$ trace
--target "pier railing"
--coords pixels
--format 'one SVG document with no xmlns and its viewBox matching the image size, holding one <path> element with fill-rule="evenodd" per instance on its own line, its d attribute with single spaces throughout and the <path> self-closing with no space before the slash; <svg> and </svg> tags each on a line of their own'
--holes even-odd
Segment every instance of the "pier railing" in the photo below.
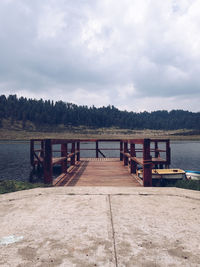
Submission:
<svg viewBox="0 0 200 267">
<path fill-rule="evenodd" d="M 120 141 L 120 160 L 123 161 L 125 166 L 128 165 L 130 166 L 130 172 L 136 174 L 137 170 L 137 165 L 140 165 L 143 169 L 143 185 L 146 186 L 152 186 L 152 167 L 156 168 L 160 167 L 161 169 L 165 165 L 166 168 L 168 168 L 170 164 L 170 141 L 167 139 L 132 139 L 130 140 L 124 140 Z M 165 145 L 165 149 L 160 149 L 158 145 L 160 144 L 158 143 L 164 143 Z M 161 159 L 160 154 L 160 152 L 165 153 L 165 157 Z M 138 153 L 142 154 L 140 155 L 142 156 L 137 156 Z M 137 145 L 140 145 L 140 148 L 137 148 Z M 154 157 L 153 158 L 152 153 L 154 153 Z M 152 148 L 152 145 L 154 145 L 154 148 Z"/>
<path fill-rule="evenodd" d="M 167 139 L 32 139 L 30 142 L 30 159 L 32 167 L 42 167 L 44 175 L 44 183 L 53 183 L 53 165 L 61 165 L 62 173 L 68 173 L 81 159 L 81 151 L 94 151 L 96 158 L 102 157 L 105 158 L 106 156 L 104 151 L 119 151 L 119 160 L 123 162 L 124 166 L 128 166 L 131 174 L 137 175 L 138 164 L 143 170 L 143 186 L 152 186 L 152 168 L 158 168 L 169 167 L 171 159 L 170 158 L 170 141 Z M 96 147 L 92 148 L 87 147 L 81 148 L 80 143 L 94 143 Z M 115 143 L 117 147 L 99 147 L 102 142 L 110 144 Z M 53 145 L 60 145 L 60 149 L 55 150 Z M 55 153 L 60 154 L 60 156 L 54 156 Z M 160 148 L 160 143 L 163 146 Z M 160 157 L 162 153 L 164 156 Z"/>
</svg>

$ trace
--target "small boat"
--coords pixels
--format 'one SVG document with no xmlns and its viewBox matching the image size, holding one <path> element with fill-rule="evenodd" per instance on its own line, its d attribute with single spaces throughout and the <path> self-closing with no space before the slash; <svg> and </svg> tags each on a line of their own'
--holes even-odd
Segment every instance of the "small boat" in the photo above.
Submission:
<svg viewBox="0 0 200 267">
<path fill-rule="evenodd" d="M 177 180 L 184 179 L 186 178 L 186 174 L 184 170 L 180 169 L 152 169 L 152 179 L 162 179 Z M 143 170 L 141 169 L 137 171 L 137 173 L 138 177 L 143 178 Z"/>
<path fill-rule="evenodd" d="M 186 175 L 186 178 L 189 180 L 199 180 L 200 182 L 200 171 L 195 171 L 187 170 L 185 171 Z"/>
</svg>

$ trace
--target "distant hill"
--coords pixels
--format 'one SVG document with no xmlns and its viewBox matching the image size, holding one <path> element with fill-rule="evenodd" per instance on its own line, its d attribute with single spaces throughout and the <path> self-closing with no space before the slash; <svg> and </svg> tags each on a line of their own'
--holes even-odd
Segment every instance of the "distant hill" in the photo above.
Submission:
<svg viewBox="0 0 200 267">
<path fill-rule="evenodd" d="M 77 126 L 81 125 L 84 126 L 101 128 L 102 127 L 116 127 L 130 129 L 146 129 L 165 130 L 188 129 L 200 130 L 200 112 L 196 113 L 182 110 L 174 110 L 170 111 L 162 110 L 151 112 L 139 112 L 141 113 L 122 111 L 113 106 L 101 107 L 100 108 L 84 106 L 80 106 L 70 103 L 66 103 L 62 101 L 58 101 L 56 102 L 52 101 L 29 99 L 22 97 L 19 98 L 15 95 L 11 95 L 7 97 L 4 95 L 0 95 L 0 126 L 2 126 L 2 120 L 9 120 L 14 125 L 16 121 L 21 121 L 21 128 L 40 128 L 43 126 L 48 127 L 61 125 L 70 126 Z"/>
</svg>

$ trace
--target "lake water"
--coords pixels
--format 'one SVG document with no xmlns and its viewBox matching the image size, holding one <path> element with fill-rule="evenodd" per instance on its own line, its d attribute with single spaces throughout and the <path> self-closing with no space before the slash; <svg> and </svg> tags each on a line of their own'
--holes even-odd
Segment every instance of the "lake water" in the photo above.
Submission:
<svg viewBox="0 0 200 267">
<path fill-rule="evenodd" d="M 14 180 L 29 181 L 31 176 L 30 176 L 32 169 L 30 165 L 29 147 L 29 143 L 20 142 L 12 141 L 0 141 L 0 180 L 7 179 Z M 200 141 L 171 141 L 171 163 L 170 167 L 175 168 L 180 168 L 186 170 L 200 170 Z M 95 151 L 81 151 L 81 157 L 95 157 Z M 111 152 L 102 150 L 105 155 L 111 157 L 119 157 L 119 151 L 113 151 Z M 104 147 L 109 146 L 109 148 L 119 148 L 119 145 L 112 143 L 100 143 L 99 147 Z M 93 143 L 89 144 L 89 148 L 95 148 L 95 144 Z M 81 148 L 86 147 L 86 144 L 81 144 Z"/>
</svg>

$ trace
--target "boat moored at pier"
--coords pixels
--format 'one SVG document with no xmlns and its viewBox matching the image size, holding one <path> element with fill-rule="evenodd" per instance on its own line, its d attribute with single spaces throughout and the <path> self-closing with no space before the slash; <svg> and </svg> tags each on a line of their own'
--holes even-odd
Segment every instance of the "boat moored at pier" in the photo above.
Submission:
<svg viewBox="0 0 200 267">
<path fill-rule="evenodd" d="M 152 179 L 161 179 L 178 180 L 184 179 L 186 178 L 186 174 L 184 170 L 180 169 L 152 169 Z M 142 179 L 143 177 L 143 170 L 141 169 L 137 171 L 138 176 Z"/>
</svg>

